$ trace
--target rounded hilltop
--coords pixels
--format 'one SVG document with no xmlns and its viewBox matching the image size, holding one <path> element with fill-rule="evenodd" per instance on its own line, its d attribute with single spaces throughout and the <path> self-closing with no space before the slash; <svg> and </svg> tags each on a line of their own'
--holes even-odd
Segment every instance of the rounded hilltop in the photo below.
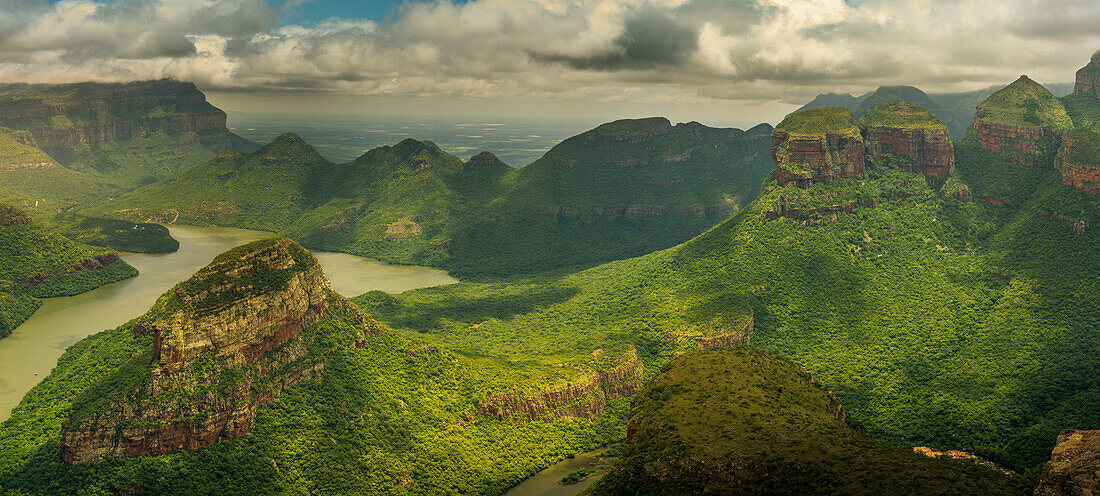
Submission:
<svg viewBox="0 0 1100 496">
<path fill-rule="evenodd" d="M 947 128 L 945 124 L 930 111 L 918 105 L 904 101 L 892 101 L 876 107 L 860 118 L 858 122 L 860 128 L 879 127 L 886 127 L 910 129 L 921 129 L 942 130 L 946 132 Z"/>
<path fill-rule="evenodd" d="M 1047 89 L 1023 74 L 1013 83 L 994 93 L 978 106 L 975 120 L 990 123 L 1023 126 L 1038 126 L 1054 130 L 1063 130 L 1072 128 L 1073 124 L 1062 103 Z"/>
</svg>

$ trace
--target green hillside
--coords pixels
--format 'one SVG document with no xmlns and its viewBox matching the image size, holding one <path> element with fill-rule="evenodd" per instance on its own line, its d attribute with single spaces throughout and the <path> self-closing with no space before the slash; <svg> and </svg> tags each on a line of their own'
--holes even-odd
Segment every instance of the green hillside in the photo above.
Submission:
<svg viewBox="0 0 1100 496">
<path fill-rule="evenodd" d="M 746 348 L 725 348 L 688 353 L 674 360 L 646 385 L 632 403 L 630 421 L 634 429 L 622 459 L 587 495 L 637 495 L 723 494 L 727 495 L 794 494 L 1022 494 L 1003 473 L 985 467 L 917 455 L 910 450 L 884 446 L 872 440 L 858 424 L 850 420 L 830 393 L 796 364 Z"/>
<path fill-rule="evenodd" d="M 928 445 L 943 449 L 966 449 L 1020 470 L 1047 458 L 1050 444 L 1061 426 L 1098 427 L 1088 413 L 1100 407 L 1091 367 L 1099 366 L 1100 340 L 1092 330 L 1100 319 L 1100 306 L 1094 296 L 1100 288 L 1097 229 L 1077 236 L 1059 215 L 1098 225 L 1100 214 L 1095 201 L 1060 183 L 1057 171 L 1027 171 L 1018 165 L 1019 192 L 1012 208 L 957 201 L 953 189 L 932 190 L 921 176 L 888 169 L 869 169 L 864 178 L 847 178 L 802 189 L 769 185 L 755 202 L 725 222 L 683 245 L 634 259 L 611 263 L 569 276 L 499 284 L 462 284 L 412 291 L 392 298 L 372 293 L 356 299 L 383 321 L 407 333 L 466 353 L 551 357 L 579 353 L 578 347 L 611 341 L 632 343 L 650 368 L 660 366 L 699 337 L 734 333 L 750 314 L 755 318 L 751 346 L 798 362 L 824 383 L 876 439 L 899 446 Z M 982 177 L 981 162 L 960 156 L 959 166 L 966 179 Z M 972 182 L 976 198 L 986 193 L 988 186 Z"/>
<path fill-rule="evenodd" d="M 878 106 L 867 112 L 857 121 L 861 128 L 880 126 L 896 127 L 906 129 L 946 129 L 945 125 L 930 111 L 917 105 L 904 101 L 892 101 Z"/>
<path fill-rule="evenodd" d="M 537 162 L 516 171 L 485 152 L 465 162 L 443 152 L 432 143 L 408 139 L 396 145 L 376 148 L 348 164 L 331 164 L 295 135 L 285 135 L 252 154 L 226 153 L 165 180 L 89 210 L 91 214 L 135 221 L 230 226 L 269 230 L 285 234 L 313 248 L 341 251 L 401 263 L 442 266 L 461 276 L 503 276 L 585 266 L 651 252 L 690 239 L 748 203 L 771 168 L 767 125 L 747 131 L 709 128 L 696 123 L 673 125 L 663 118 L 611 122 L 559 144 Z"/>
<path fill-rule="evenodd" d="M 994 93 L 977 107 L 979 116 L 982 120 L 1002 124 L 1028 126 L 1040 126 L 1054 130 L 1065 130 L 1073 127 L 1073 123 L 1061 102 L 1043 86 L 1025 76 L 1022 76 L 1013 83 Z"/>
<path fill-rule="evenodd" d="M 111 251 L 75 242 L 42 227 L 19 209 L 0 203 L 0 337 L 7 335 L 28 317 L 38 306 L 37 298 L 75 295 L 101 286 L 137 275 L 137 271 Z"/>
</svg>

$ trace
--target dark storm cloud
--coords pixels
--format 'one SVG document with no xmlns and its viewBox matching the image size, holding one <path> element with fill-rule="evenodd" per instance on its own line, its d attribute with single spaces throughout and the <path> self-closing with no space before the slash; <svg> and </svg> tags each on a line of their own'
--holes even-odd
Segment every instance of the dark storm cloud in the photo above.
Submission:
<svg viewBox="0 0 1100 496">
<path fill-rule="evenodd" d="M 685 62 L 698 47 L 698 28 L 686 24 L 671 17 L 668 12 L 647 10 L 633 13 L 624 19 L 622 34 L 614 39 L 611 47 L 606 51 L 592 55 L 572 55 L 531 52 L 531 57 L 537 61 L 555 63 L 563 63 L 574 69 L 606 71 L 626 69 L 645 69 L 660 65 L 677 66 Z"/>
</svg>

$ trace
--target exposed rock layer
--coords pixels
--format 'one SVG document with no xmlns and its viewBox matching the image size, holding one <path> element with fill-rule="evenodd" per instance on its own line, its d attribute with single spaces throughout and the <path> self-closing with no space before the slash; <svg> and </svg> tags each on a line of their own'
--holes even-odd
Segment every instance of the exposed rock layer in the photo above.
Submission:
<svg viewBox="0 0 1100 496">
<path fill-rule="evenodd" d="M 1038 126 L 1015 125 L 993 122 L 983 119 L 983 114 L 980 108 L 975 117 L 974 126 L 978 133 L 979 144 L 986 150 L 996 154 L 1005 156 L 1018 163 L 1036 168 L 1044 167 L 1044 158 L 1054 153 L 1058 145 L 1059 132 Z"/>
<path fill-rule="evenodd" d="M 1100 99 L 1100 51 L 1092 56 L 1089 64 L 1077 71 L 1075 80 L 1074 95 L 1080 97 Z"/>
<path fill-rule="evenodd" d="M 1100 168 L 1090 163 L 1080 163 L 1073 158 L 1077 154 L 1073 153 L 1077 147 L 1086 145 L 1080 141 L 1082 136 L 1096 138 L 1095 134 L 1084 132 L 1079 133 L 1065 133 L 1062 146 L 1059 150 L 1055 159 L 1055 168 L 1061 172 L 1064 184 L 1071 186 L 1090 195 L 1100 195 Z M 1100 157 L 1096 157 L 1096 161 L 1100 161 Z"/>
<path fill-rule="evenodd" d="M 1043 475 L 1039 484 L 1033 493 L 1037 496 L 1095 496 L 1100 495 L 1100 436 L 1100 430 L 1063 430 L 1059 435 L 1055 446 L 1052 452 L 1048 470 Z"/>
<path fill-rule="evenodd" d="M 260 408 L 274 401 L 284 388 L 316 376 L 323 368 L 323 362 L 308 355 L 303 330 L 318 322 L 327 312 L 338 311 L 357 316 L 362 334 L 377 332 L 377 325 L 334 292 L 313 256 L 290 240 L 276 239 L 253 243 L 228 252 L 160 298 L 156 306 L 132 326 L 136 336 L 154 335 L 150 349 L 125 367 L 145 368 L 136 387 L 118 392 L 105 406 L 84 412 L 75 407 L 62 431 L 61 456 L 67 464 L 98 462 L 111 457 L 163 454 L 182 449 L 192 449 L 247 435 Z"/>
<path fill-rule="evenodd" d="M 792 182 L 799 186 L 804 187 L 812 183 L 854 176 L 862 174 L 865 160 L 863 139 L 857 134 L 825 133 L 821 135 L 791 135 L 786 132 L 775 130 L 772 135 L 772 155 L 778 165 L 772 176 L 782 185 Z M 801 164 L 808 169 L 800 171 L 782 167 L 781 163 Z"/>
</svg>

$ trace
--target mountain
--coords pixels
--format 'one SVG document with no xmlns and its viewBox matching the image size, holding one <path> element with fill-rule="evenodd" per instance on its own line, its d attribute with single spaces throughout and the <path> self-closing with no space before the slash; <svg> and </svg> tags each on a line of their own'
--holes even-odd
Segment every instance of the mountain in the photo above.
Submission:
<svg viewBox="0 0 1100 496">
<path fill-rule="evenodd" d="M 839 107 L 826 107 L 788 115 L 772 132 L 772 155 L 776 164 L 772 175 L 781 186 L 792 182 L 803 187 L 813 183 L 862 174 L 865 160 L 863 138 L 850 110 Z"/>
<path fill-rule="evenodd" d="M 255 145 L 225 129 L 226 114 L 206 101 L 205 96 L 193 84 L 166 79 L 120 84 L 101 83 L 45 84 L 0 84 L 0 177 L 8 188 L 40 203 L 34 214 L 67 210 L 76 205 L 86 206 L 163 178 L 184 166 L 205 160 L 224 149 L 254 150 Z"/>
<path fill-rule="evenodd" d="M 906 101 L 892 101 L 874 107 L 859 118 L 858 124 L 865 143 L 867 164 L 871 166 L 886 166 L 923 174 L 929 178 L 943 179 L 954 171 L 954 153 L 947 126 L 928 110 Z"/>
<path fill-rule="evenodd" d="M 72 241 L 41 226 L 22 211 L 14 207 L 0 204 L 0 337 L 6 336 L 34 312 L 40 304 L 36 298 L 70 296 L 137 275 L 137 270 L 119 258 L 117 253 Z"/>
<path fill-rule="evenodd" d="M 403 333 L 470 356 L 539 357 L 578 356 L 586 349 L 633 345 L 646 370 L 657 370 L 678 354 L 695 348 L 743 343 L 800 364 L 826 385 L 876 440 L 895 446 L 966 450 L 1013 469 L 1024 470 L 1046 461 L 1049 443 L 1062 428 L 1099 428 L 1094 413 L 1100 406 L 1089 370 L 1099 365 L 1100 340 L 1092 330 L 1100 323 L 1100 262 L 1097 199 L 1066 185 L 1057 170 L 1030 168 L 982 149 L 973 133 L 956 148 L 956 172 L 932 183 L 921 173 L 872 165 L 861 174 L 783 186 L 770 180 L 759 197 L 728 220 L 685 243 L 666 250 L 562 276 L 546 275 L 494 283 L 468 282 L 391 296 L 372 292 L 354 299 L 378 319 Z M 851 113 L 832 109 L 836 122 L 805 118 L 775 129 L 775 136 L 843 134 L 855 142 Z"/>
<path fill-rule="evenodd" d="M 645 385 L 632 402 L 626 449 L 619 463 L 585 495 L 778 494 L 1019 494 L 1009 477 L 999 471 L 975 465 L 937 460 L 875 442 L 845 411 L 829 391 L 796 364 L 744 347 L 696 351 L 678 357 Z"/>
<path fill-rule="evenodd" d="M 440 150 L 435 144 L 410 139 L 374 149 L 348 164 L 331 164 L 297 136 L 287 134 L 252 154 L 225 153 L 163 181 L 84 212 L 138 222 L 152 221 L 241 227 L 277 231 L 318 249 L 344 251 L 394 262 L 442 266 L 461 276 L 501 276 L 585 266 L 645 253 L 681 242 L 719 222 L 752 199 L 771 166 L 765 151 L 770 129 L 766 124 L 747 131 L 711 128 L 695 123 L 673 125 L 664 118 L 616 121 L 560 143 L 535 163 L 516 171 L 486 152 L 465 162 Z"/>
<path fill-rule="evenodd" d="M 286 492 L 318 494 L 499 494 L 548 463 L 623 436 L 628 398 L 641 384 L 643 369 L 636 351 L 628 345 L 608 346 L 536 360 L 462 354 L 393 332 L 332 291 L 315 258 L 289 239 L 275 238 L 251 243 L 228 251 L 160 297 L 146 314 L 120 327 L 87 337 L 66 351 L 51 374 L 34 388 L 0 427 L 0 487 L 36 494 L 79 494 L 91 488 L 109 493 L 174 494 L 266 494 Z"/>
<path fill-rule="evenodd" d="M 980 104 L 975 115 L 974 127 L 977 133 L 977 140 L 984 149 L 1025 165 L 1038 168 L 1049 168 L 1052 164 L 1063 133 L 1073 127 L 1073 123 L 1061 102 L 1044 87 L 1025 76 L 1021 76 L 1018 80 L 996 92 Z"/>
</svg>

